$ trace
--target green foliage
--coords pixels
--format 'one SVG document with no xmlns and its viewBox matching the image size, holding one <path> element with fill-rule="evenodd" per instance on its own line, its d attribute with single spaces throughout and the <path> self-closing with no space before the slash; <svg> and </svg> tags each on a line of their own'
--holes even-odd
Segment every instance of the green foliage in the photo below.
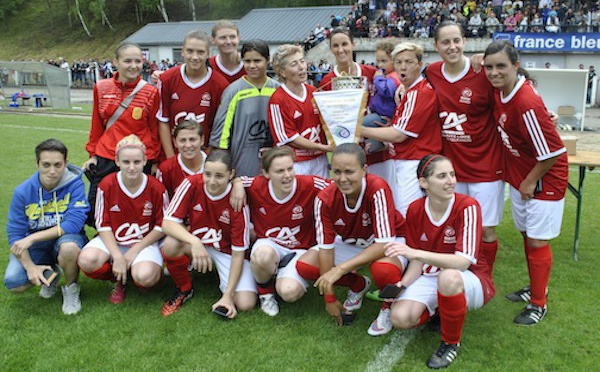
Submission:
<svg viewBox="0 0 600 372">
<path fill-rule="evenodd" d="M 161 306 L 174 289 L 172 280 L 165 277 L 151 293 L 143 294 L 130 287 L 126 301 L 117 307 L 109 303 L 110 284 L 81 277 L 83 307 L 80 314 L 73 316 L 61 315 L 61 294 L 49 300 L 39 299 L 36 287 L 21 295 L 14 295 L 0 288 L 0 363 L 3 371 L 275 371 L 363 371 L 381 350 L 399 337 L 393 334 L 376 338 L 367 336 L 366 329 L 377 314 L 378 304 L 367 299 L 353 326 L 335 328 L 323 308 L 323 301 L 313 288 L 296 304 L 282 304 L 280 314 L 273 319 L 256 310 L 242 314 L 234 321 L 222 321 L 210 313 L 210 307 L 219 297 L 216 276 L 194 274 L 196 294 L 178 313 L 166 318 L 160 315 Z M 595 355 L 600 353 L 597 320 L 593 315 L 599 292 L 596 283 L 597 273 L 600 215 L 596 212 L 600 206 L 600 174 L 596 170 L 586 175 L 579 261 L 572 261 L 575 201 L 572 195 L 567 195 L 561 236 L 552 242 L 554 264 L 550 282 L 548 317 L 536 327 L 519 327 L 512 324 L 512 319 L 524 305 L 507 302 L 502 296 L 524 285 L 528 280 L 521 238 L 513 227 L 509 204 L 506 205 L 503 223 L 498 229 L 500 244 L 494 279 L 497 287 L 496 297 L 482 309 L 468 313 L 463 334 L 463 345 L 458 358 L 450 368 L 455 371 L 596 371 Z M 88 157 L 84 150 L 90 119 L 7 114 L 0 112 L 0 170 L 0 225 L 5 226 L 8 206 L 14 187 L 31 175 L 35 169 L 33 149 L 38 142 L 49 137 L 59 137 L 69 146 L 71 163 L 79 165 Z M 397 372 L 426 371 L 425 362 L 438 345 L 439 335 L 419 330 L 392 369 Z M 9 258 L 6 235 L 3 230 L 0 234 L 0 273 L 4 273 Z M 577 168 L 571 168 L 570 177 L 572 182 L 577 179 Z"/>
</svg>

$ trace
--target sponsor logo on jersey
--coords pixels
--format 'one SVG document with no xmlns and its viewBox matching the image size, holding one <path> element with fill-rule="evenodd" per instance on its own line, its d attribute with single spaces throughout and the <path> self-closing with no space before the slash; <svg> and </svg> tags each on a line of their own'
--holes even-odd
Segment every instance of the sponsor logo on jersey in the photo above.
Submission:
<svg viewBox="0 0 600 372">
<path fill-rule="evenodd" d="M 459 114 L 455 112 L 448 112 L 444 111 L 439 113 L 439 117 L 444 120 L 442 130 L 445 136 L 452 135 L 464 135 L 465 133 L 462 124 L 467 123 L 467 118 L 466 114 Z"/>
<path fill-rule="evenodd" d="M 451 226 L 447 226 L 444 232 L 444 244 L 455 244 L 457 241 L 456 237 L 456 233 L 455 229 Z"/>
<path fill-rule="evenodd" d="M 294 220 L 299 220 L 304 218 L 303 214 L 303 210 L 302 206 L 298 205 L 296 205 L 293 207 L 291 219 Z"/>
<path fill-rule="evenodd" d="M 334 223 L 334 225 L 339 226 L 346 226 L 345 222 L 340 218 Z"/>
<path fill-rule="evenodd" d="M 369 246 L 374 243 L 374 235 L 372 234 L 371 236 L 366 239 L 362 238 L 349 238 L 344 240 L 345 243 L 354 245 L 361 248 L 365 248 Z"/>
<path fill-rule="evenodd" d="M 371 218 L 369 214 L 365 212 L 365 213 L 362 214 L 362 226 L 367 226 L 371 225 Z"/>
<path fill-rule="evenodd" d="M 306 138 L 312 142 L 320 143 L 320 139 L 319 139 L 321 128 L 320 124 L 317 126 L 305 129 L 301 134 L 302 137 Z"/>
<path fill-rule="evenodd" d="M 115 232 L 115 237 L 118 243 L 124 243 L 132 241 L 130 240 L 135 240 L 140 241 L 150 230 L 150 224 L 148 223 L 141 225 L 136 224 L 138 223 L 124 223 L 117 228 Z"/>
<path fill-rule="evenodd" d="M 174 100 L 178 100 L 179 98 L 178 94 L 175 92 L 171 95 L 171 99 Z"/>
<path fill-rule="evenodd" d="M 217 230 L 212 228 L 207 227 L 203 227 L 195 230 L 191 233 L 196 236 L 200 239 L 203 244 L 208 245 L 212 245 L 213 248 L 220 250 L 220 242 L 222 239 L 222 229 Z"/>
<path fill-rule="evenodd" d="M 470 106 L 471 102 L 471 98 L 473 94 L 472 90 L 470 88 L 466 87 L 461 93 L 461 96 L 459 100 L 460 103 L 469 104 Z"/>
<path fill-rule="evenodd" d="M 174 123 L 175 125 L 181 122 L 181 121 L 190 119 L 195 121 L 198 123 L 203 123 L 205 120 L 205 114 L 203 113 L 198 115 L 194 114 L 196 113 L 183 111 L 178 113 L 174 116 Z"/>
<path fill-rule="evenodd" d="M 424 233 L 423 232 L 420 238 L 420 241 L 424 241 L 424 242 L 428 241 L 427 235 Z"/>
<path fill-rule="evenodd" d="M 300 111 L 296 110 L 295 110 L 293 115 L 293 119 L 296 119 L 302 116 L 302 113 Z"/>
<path fill-rule="evenodd" d="M 135 120 L 139 120 L 142 118 L 143 114 L 143 109 L 139 107 L 135 107 L 132 112 L 132 118 Z"/>
<path fill-rule="evenodd" d="M 269 229 L 264 234 L 278 244 L 290 248 L 297 247 L 300 243 L 295 236 L 300 232 L 300 226 L 290 228 L 288 227 L 276 227 Z"/>
<path fill-rule="evenodd" d="M 228 209 L 223 209 L 225 210 L 222 210 L 221 214 L 218 220 L 223 223 L 226 224 L 230 224 L 230 213 Z"/>
<path fill-rule="evenodd" d="M 200 203 L 199 203 L 197 204 L 193 207 L 194 212 L 195 211 L 196 211 L 200 212 L 204 210 L 203 209 Z"/>
<path fill-rule="evenodd" d="M 102 98 L 107 99 L 116 99 L 117 97 L 117 95 L 115 94 L 104 94 L 102 97 Z"/>
<path fill-rule="evenodd" d="M 109 210 L 112 212 L 121 212 L 121 210 L 119 206 L 117 205 L 119 204 L 116 204 L 112 206 Z"/>
<path fill-rule="evenodd" d="M 146 217 L 154 215 L 153 214 L 153 206 L 152 202 L 148 201 L 147 200 L 144 204 L 144 208 L 143 211 L 142 216 Z"/>
</svg>

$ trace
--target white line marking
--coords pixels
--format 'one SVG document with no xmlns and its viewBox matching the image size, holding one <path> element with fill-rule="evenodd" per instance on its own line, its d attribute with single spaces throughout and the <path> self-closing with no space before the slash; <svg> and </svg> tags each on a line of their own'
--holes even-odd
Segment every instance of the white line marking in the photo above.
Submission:
<svg viewBox="0 0 600 372">
<path fill-rule="evenodd" d="M 63 128 L 51 127 L 28 126 L 27 126 L 8 124 L 0 124 L 0 127 L 5 127 L 19 129 L 31 129 L 42 130 L 55 131 L 64 132 L 85 133 L 89 133 L 89 131 L 82 130 L 76 129 Z"/>
<path fill-rule="evenodd" d="M 403 357 L 406 348 L 415 336 L 418 330 L 414 328 L 409 330 L 397 331 L 392 335 L 390 342 L 386 345 L 384 347 L 366 367 L 364 372 L 387 372 L 391 371 L 395 364 Z"/>
</svg>

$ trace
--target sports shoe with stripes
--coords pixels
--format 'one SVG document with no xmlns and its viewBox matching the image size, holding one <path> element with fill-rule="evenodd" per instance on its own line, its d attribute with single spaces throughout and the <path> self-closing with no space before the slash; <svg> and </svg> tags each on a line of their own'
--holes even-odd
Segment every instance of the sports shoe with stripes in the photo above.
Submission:
<svg viewBox="0 0 600 372">
<path fill-rule="evenodd" d="M 530 286 L 528 285 L 512 293 L 505 295 L 507 296 L 504 297 L 513 302 L 529 302 L 531 299 L 531 293 Z"/>
<path fill-rule="evenodd" d="M 392 330 L 393 326 L 391 318 L 390 308 L 381 309 L 377 317 L 371 324 L 367 332 L 370 336 L 377 336 L 384 335 L 388 333 Z"/>
<path fill-rule="evenodd" d="M 547 306 L 542 307 L 529 303 L 523 310 L 520 314 L 515 317 L 514 322 L 515 324 L 520 325 L 529 326 L 538 324 L 545 316 L 547 313 Z"/>
<path fill-rule="evenodd" d="M 347 297 L 343 305 L 346 311 L 354 311 L 360 309 L 362 305 L 363 300 L 366 294 L 369 290 L 371 286 L 371 280 L 368 276 L 363 276 L 365 283 L 365 287 L 361 291 L 357 292 L 351 291 L 353 290 L 348 290 Z"/>
<path fill-rule="evenodd" d="M 273 317 L 279 314 L 279 306 L 274 294 L 265 294 L 263 295 L 259 295 L 260 307 L 263 312 L 269 316 Z"/>
<path fill-rule="evenodd" d="M 178 288 L 172 297 L 168 300 L 164 304 L 161 312 L 163 316 L 168 316 L 174 313 L 180 309 L 186 301 L 187 302 L 193 295 L 193 289 L 188 290 L 183 292 Z"/>
<path fill-rule="evenodd" d="M 442 341 L 437 349 L 427 362 L 427 367 L 434 369 L 439 369 L 448 367 L 455 359 L 457 357 L 460 347 L 460 343 L 456 344 L 448 344 Z"/>
</svg>

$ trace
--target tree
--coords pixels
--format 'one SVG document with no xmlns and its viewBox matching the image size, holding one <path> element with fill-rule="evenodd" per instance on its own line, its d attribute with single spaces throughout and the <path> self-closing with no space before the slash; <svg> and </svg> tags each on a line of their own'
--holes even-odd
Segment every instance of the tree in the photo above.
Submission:
<svg viewBox="0 0 600 372">
<path fill-rule="evenodd" d="M 79 2 L 79 0 L 75 0 L 75 11 L 86 34 L 90 37 L 92 36 L 90 31 L 89 30 L 81 12 L 81 8 Z M 85 0 L 81 0 L 83 1 Z"/>
<path fill-rule="evenodd" d="M 108 26 L 112 31 L 115 31 L 106 14 L 105 10 L 107 6 L 106 0 L 90 0 L 89 7 L 96 19 L 100 19 L 102 25 Z"/>
<path fill-rule="evenodd" d="M 5 31 L 8 27 L 7 21 L 9 16 L 15 12 L 21 5 L 25 0 L 2 0 L 0 3 L 0 17 L 2 20 Z"/>
</svg>

